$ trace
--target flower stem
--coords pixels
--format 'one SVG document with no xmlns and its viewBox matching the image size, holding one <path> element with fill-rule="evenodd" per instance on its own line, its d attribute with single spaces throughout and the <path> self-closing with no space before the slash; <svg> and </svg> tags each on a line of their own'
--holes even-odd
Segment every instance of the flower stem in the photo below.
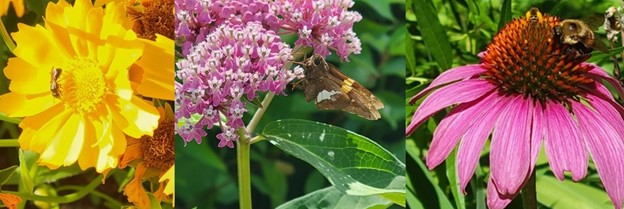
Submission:
<svg viewBox="0 0 624 209">
<path fill-rule="evenodd" d="M 537 209 L 536 188 L 535 170 L 533 170 L 530 176 L 522 190 L 523 204 L 523 208 L 526 209 Z"/>
<path fill-rule="evenodd" d="M 250 149 L 250 141 L 242 129 L 240 129 L 239 134 L 240 138 L 237 141 L 237 161 L 239 185 L 239 209 L 252 209 L 251 198 L 251 191 L 250 168 L 250 159 L 249 155 Z M 254 114 L 254 119 L 256 116 Z"/>
<path fill-rule="evenodd" d="M 248 125 L 246 129 L 247 134 L 248 133 L 252 133 L 255 129 L 260 121 L 262 117 L 268 108 L 268 107 L 275 95 L 271 92 L 268 92 L 261 104 L 263 106 L 257 110 Z"/>
<path fill-rule="evenodd" d="M 13 41 L 8 33 L 8 32 L 2 21 L 0 19 L 0 34 L 2 37 L 2 38 L 10 51 L 13 53 L 13 51 L 16 47 L 15 43 Z"/>
<path fill-rule="evenodd" d="M 0 147 L 19 147 L 19 144 L 17 139 L 0 139 Z"/>
</svg>

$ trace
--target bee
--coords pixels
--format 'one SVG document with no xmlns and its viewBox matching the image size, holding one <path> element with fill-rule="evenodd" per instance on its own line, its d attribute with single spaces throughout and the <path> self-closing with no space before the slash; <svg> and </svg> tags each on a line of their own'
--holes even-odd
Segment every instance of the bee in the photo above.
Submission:
<svg viewBox="0 0 624 209">
<path fill-rule="evenodd" d="M 59 78 L 62 72 L 62 69 L 60 68 L 56 68 L 56 67 L 52 69 L 51 80 L 50 90 L 51 90 L 53 96 L 57 98 L 61 97 L 60 96 L 59 89 L 59 85 L 57 81 Z"/>
<path fill-rule="evenodd" d="M 556 26 L 553 29 L 554 34 L 556 39 L 559 39 L 560 43 L 565 44 L 571 46 L 571 50 L 579 55 L 589 55 L 592 51 L 596 42 L 594 33 L 590 27 L 584 22 L 580 20 L 572 19 L 567 19 L 562 21 Z"/>
<path fill-rule="evenodd" d="M 526 17 L 533 23 L 535 23 L 539 20 L 543 19 L 543 17 L 541 13 L 538 8 L 534 7 L 532 7 L 529 12 L 526 13 Z"/>
</svg>

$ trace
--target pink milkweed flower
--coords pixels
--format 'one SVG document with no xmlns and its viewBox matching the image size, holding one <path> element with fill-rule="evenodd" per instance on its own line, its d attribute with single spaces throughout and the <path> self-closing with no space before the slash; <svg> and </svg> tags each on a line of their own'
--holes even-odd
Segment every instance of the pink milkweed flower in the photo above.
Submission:
<svg viewBox="0 0 624 209">
<path fill-rule="evenodd" d="M 569 172 L 573 180 L 577 181 L 585 177 L 588 165 L 588 152 L 592 158 L 601 180 L 615 208 L 622 208 L 624 193 L 624 108 L 617 103 L 602 81 L 607 81 L 616 88 L 621 97 L 624 91 L 617 81 L 597 66 L 585 62 L 590 56 L 575 46 L 562 43 L 553 29 L 561 20 L 556 17 L 541 14 L 532 16 L 527 12 L 527 17 L 516 19 L 506 25 L 495 37 L 485 51 L 479 54 L 480 64 L 458 67 L 444 72 L 426 88 L 411 99 L 410 105 L 431 92 L 415 112 L 405 134 L 410 135 L 433 114 L 447 107 L 455 105 L 434 131 L 432 143 L 426 159 L 427 166 L 431 169 L 439 165 L 459 143 L 457 158 L 457 174 L 463 191 L 473 174 L 485 142 L 491 133 L 490 162 L 491 171 L 488 183 L 487 205 L 491 208 L 505 208 L 519 192 L 533 171 L 542 142 L 552 171 L 558 180 L 563 180 L 565 171 Z"/>
</svg>

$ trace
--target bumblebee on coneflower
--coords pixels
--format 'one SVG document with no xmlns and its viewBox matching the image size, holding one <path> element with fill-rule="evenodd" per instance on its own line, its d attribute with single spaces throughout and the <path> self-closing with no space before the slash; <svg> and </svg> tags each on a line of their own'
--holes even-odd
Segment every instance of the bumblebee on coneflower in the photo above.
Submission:
<svg viewBox="0 0 624 209">
<path fill-rule="evenodd" d="M 440 122 L 433 135 L 433 140 L 426 159 L 427 164 L 430 169 L 440 165 L 458 143 L 457 168 L 461 189 L 465 189 L 476 168 L 482 150 L 491 133 L 490 162 L 490 173 L 487 198 L 488 206 L 493 209 L 506 207 L 517 194 L 533 172 L 542 142 L 552 171 L 559 180 L 563 180 L 565 171 L 570 172 L 573 180 L 578 181 L 586 176 L 588 164 L 588 150 L 604 186 L 616 208 L 621 208 L 624 197 L 624 163 L 621 159 L 624 154 L 624 108 L 617 103 L 602 81 L 610 82 L 622 97 L 624 91 L 617 81 L 608 75 L 598 66 L 585 62 L 589 57 L 557 39 L 553 29 L 562 21 L 556 17 L 541 14 L 537 9 L 522 18 L 515 19 L 502 28 L 484 52 L 480 53 L 481 64 L 458 67 L 444 72 L 425 89 L 411 99 L 410 104 L 414 104 L 421 98 L 430 93 L 419 106 L 406 130 L 406 135 L 410 135 L 433 114 L 447 107 L 453 107 L 452 111 Z"/>
</svg>

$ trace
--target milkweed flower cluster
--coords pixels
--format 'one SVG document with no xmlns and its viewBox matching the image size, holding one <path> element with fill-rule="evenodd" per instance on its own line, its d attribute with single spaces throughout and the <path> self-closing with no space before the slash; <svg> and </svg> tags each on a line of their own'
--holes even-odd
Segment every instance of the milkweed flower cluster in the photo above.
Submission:
<svg viewBox="0 0 624 209">
<path fill-rule="evenodd" d="M 624 91 L 616 79 L 609 76 L 598 66 L 585 62 L 589 57 L 570 45 L 561 43 L 552 30 L 561 22 L 559 18 L 538 13 L 533 14 L 529 12 L 526 18 L 515 19 L 509 23 L 496 35 L 486 51 L 480 54 L 481 64 L 457 67 L 444 72 L 425 89 L 411 99 L 411 104 L 428 95 L 419 106 L 406 130 L 406 135 L 410 135 L 432 115 L 448 106 L 455 106 L 440 122 L 433 135 L 433 140 L 426 159 L 427 166 L 432 169 L 442 163 L 457 144 L 457 172 L 462 190 L 466 187 L 475 170 L 483 147 L 491 133 L 490 160 L 491 170 L 487 190 L 487 207 L 494 209 L 505 208 L 520 191 L 533 172 L 542 142 L 552 171 L 557 179 L 563 180 L 566 172 L 570 172 L 573 180 L 578 181 L 587 175 L 588 155 L 592 157 L 601 180 L 615 207 L 621 209 L 624 198 L 624 146 L 624 107 L 617 103 L 603 82 L 607 80 L 623 97 Z"/>
<path fill-rule="evenodd" d="M 204 128 L 210 129 L 217 125 L 223 130 L 217 137 L 220 141 L 219 147 L 234 147 L 233 142 L 239 138 L 238 128 L 244 127 L 243 115 L 247 110 L 244 103 L 256 99 L 258 92 L 271 92 L 275 94 L 283 94 L 287 84 L 294 79 L 303 76 L 303 70 L 299 67 L 289 70 L 286 66 L 286 62 L 293 61 L 292 48 L 283 41 L 279 35 L 285 32 L 299 35 L 295 44 L 300 47 L 313 47 L 316 55 L 327 56 L 333 49 L 341 58 L 346 60 L 348 55 L 361 52 L 360 40 L 352 30 L 354 23 L 361 20 L 361 14 L 348 10 L 353 4 L 352 0 L 294 1 L 287 0 L 275 1 L 245 0 L 232 1 L 204 0 L 176 0 L 176 40 L 184 57 L 177 62 L 176 83 L 176 119 L 179 123 L 176 132 L 187 142 L 194 140 L 199 144 L 206 135 Z M 198 114 L 202 119 L 195 119 Z M 222 120 L 222 116 L 228 119 Z"/>
</svg>

